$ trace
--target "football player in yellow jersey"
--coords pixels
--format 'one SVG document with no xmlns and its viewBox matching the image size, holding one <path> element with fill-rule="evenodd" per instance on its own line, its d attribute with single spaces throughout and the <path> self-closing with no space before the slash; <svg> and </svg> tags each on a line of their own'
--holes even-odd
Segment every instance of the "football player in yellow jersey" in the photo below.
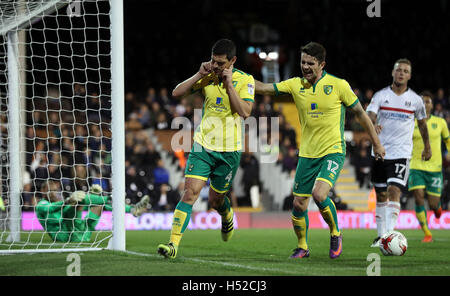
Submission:
<svg viewBox="0 0 450 296">
<path fill-rule="evenodd" d="M 242 143 L 242 125 L 241 118 L 247 118 L 250 114 L 253 106 L 255 86 L 253 76 L 233 68 L 237 59 L 235 45 L 231 40 L 221 39 L 214 44 L 210 61 L 202 63 L 195 75 L 176 86 L 172 93 L 174 97 L 180 97 L 200 90 L 205 97 L 201 122 L 194 135 L 194 143 L 188 158 L 185 171 L 185 187 L 183 195 L 174 212 L 172 227 L 169 243 L 158 245 L 158 253 L 167 258 L 176 258 L 179 244 L 190 219 L 192 208 L 206 182 L 210 178 L 209 203 L 222 217 L 222 224 L 221 233 L 223 241 L 228 241 L 234 233 L 233 220 L 234 215 L 229 200 L 225 195 L 230 188 L 240 163 Z"/>
<path fill-rule="evenodd" d="M 432 152 L 432 157 L 427 161 L 422 161 L 422 153 L 424 146 L 419 130 L 418 125 L 416 120 L 413 136 L 413 147 L 412 158 L 410 164 L 410 173 L 408 181 L 408 190 L 411 191 L 415 199 L 415 205 L 416 216 L 425 235 L 422 242 L 432 242 L 432 234 L 428 228 L 427 215 L 424 203 L 425 195 L 427 199 L 430 209 L 433 210 L 436 218 L 440 218 L 442 210 L 440 200 L 443 182 L 441 142 L 443 140 L 448 151 L 450 151 L 450 136 L 446 121 L 442 118 L 431 115 L 433 107 L 432 93 L 425 91 L 420 94 L 424 102 L 427 116 L 426 121 L 429 135 L 429 139 Z"/>
<path fill-rule="evenodd" d="M 309 222 L 307 211 L 310 198 L 312 196 L 320 211 L 322 216 L 330 228 L 330 246 L 329 255 L 331 259 L 339 257 L 342 251 L 342 234 L 339 229 L 335 205 L 328 195 L 338 177 L 344 163 L 346 150 L 344 136 L 344 124 L 346 107 L 351 109 L 360 123 L 368 133 L 373 144 L 375 156 L 380 159 L 384 158 L 385 151 L 379 140 L 373 125 L 357 98 L 346 81 L 329 74 L 324 70 L 326 51 L 322 45 L 311 42 L 301 48 L 301 70 L 304 78 L 295 77 L 279 83 L 269 84 L 256 81 L 256 93 L 272 95 L 288 94 L 292 96 L 297 107 L 301 130 L 301 141 L 299 149 L 299 158 L 293 191 L 294 197 L 292 216 L 293 227 L 299 243 L 290 258 L 302 258 L 310 256 L 307 242 Z"/>
</svg>

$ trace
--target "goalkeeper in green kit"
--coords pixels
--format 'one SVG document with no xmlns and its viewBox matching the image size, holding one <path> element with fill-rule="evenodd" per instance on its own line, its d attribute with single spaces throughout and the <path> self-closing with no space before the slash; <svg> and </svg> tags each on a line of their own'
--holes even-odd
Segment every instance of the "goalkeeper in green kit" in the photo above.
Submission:
<svg viewBox="0 0 450 296">
<path fill-rule="evenodd" d="M 41 225 L 53 240 L 59 242 L 86 242 L 90 241 L 92 233 L 99 221 L 103 209 L 112 210 L 111 204 L 109 203 L 110 197 L 102 195 L 102 188 L 98 185 L 93 185 L 88 193 L 81 191 L 75 191 L 65 200 L 61 200 L 59 193 L 60 191 L 56 181 L 46 181 L 41 187 L 42 199 L 37 203 L 35 211 L 38 219 Z M 125 209 L 127 213 L 131 213 L 136 217 L 140 216 L 146 209 L 149 202 L 149 198 L 146 194 L 135 206 L 126 205 Z M 88 212 L 84 219 L 82 217 L 82 211 L 87 208 Z"/>
</svg>

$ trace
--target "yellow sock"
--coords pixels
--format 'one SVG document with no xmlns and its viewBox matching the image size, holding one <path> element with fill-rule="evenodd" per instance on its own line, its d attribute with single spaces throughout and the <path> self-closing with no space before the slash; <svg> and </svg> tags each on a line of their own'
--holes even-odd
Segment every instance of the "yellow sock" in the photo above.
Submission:
<svg viewBox="0 0 450 296">
<path fill-rule="evenodd" d="M 338 236 L 340 235 L 340 231 L 338 225 L 337 213 L 335 205 L 333 201 L 328 197 L 323 202 L 318 205 L 319 209 L 320 212 L 324 220 L 328 225 L 330 229 L 330 234 L 333 236 Z"/>
<path fill-rule="evenodd" d="M 293 209 L 291 219 L 292 217 L 292 223 L 294 231 L 298 239 L 298 248 L 303 248 L 301 249 L 307 250 L 308 248 L 307 242 L 309 223 L 308 215 L 308 211 L 302 212 L 297 212 Z"/>
<path fill-rule="evenodd" d="M 424 206 L 416 206 L 415 210 L 416 212 L 416 216 L 423 231 L 425 235 L 426 236 L 430 236 L 432 235 L 431 232 L 428 227 L 427 218 L 427 214 Z"/>
<path fill-rule="evenodd" d="M 190 205 L 180 201 L 177 206 L 174 212 L 171 233 L 170 238 L 170 242 L 177 246 L 179 245 L 184 232 L 189 223 L 192 210 L 192 205 Z"/>
</svg>

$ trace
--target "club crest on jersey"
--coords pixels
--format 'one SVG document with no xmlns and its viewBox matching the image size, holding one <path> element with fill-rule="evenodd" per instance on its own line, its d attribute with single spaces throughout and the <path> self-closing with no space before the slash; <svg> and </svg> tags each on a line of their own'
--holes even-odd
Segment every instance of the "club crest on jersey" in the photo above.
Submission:
<svg viewBox="0 0 450 296">
<path fill-rule="evenodd" d="M 411 106 L 411 102 L 410 101 L 406 101 L 405 104 L 405 106 L 410 107 Z"/>
<path fill-rule="evenodd" d="M 311 103 L 311 110 L 316 110 L 318 107 L 317 103 Z"/>
<path fill-rule="evenodd" d="M 223 99 L 221 97 L 217 97 L 216 100 L 216 104 L 219 105 L 221 104 Z"/>
<path fill-rule="evenodd" d="M 325 94 L 327 95 L 331 94 L 332 90 L 333 90 L 333 86 L 331 85 L 324 85 L 323 89 Z"/>
<path fill-rule="evenodd" d="M 432 127 L 433 129 L 437 129 L 438 125 L 436 123 L 432 123 Z"/>
</svg>

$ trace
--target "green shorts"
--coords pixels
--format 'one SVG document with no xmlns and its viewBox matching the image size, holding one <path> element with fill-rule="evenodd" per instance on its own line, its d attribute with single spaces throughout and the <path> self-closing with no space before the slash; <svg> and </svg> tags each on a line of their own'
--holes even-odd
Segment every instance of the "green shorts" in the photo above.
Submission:
<svg viewBox="0 0 450 296">
<path fill-rule="evenodd" d="M 411 191 L 417 189 L 424 189 L 427 194 L 440 197 L 442 192 L 443 180 L 443 176 L 442 172 L 429 172 L 420 170 L 410 169 L 408 183 L 408 190 Z"/>
<path fill-rule="evenodd" d="M 198 179 L 206 181 L 210 178 L 210 187 L 215 191 L 219 193 L 226 193 L 230 188 L 238 168 L 239 168 L 241 155 L 241 151 L 225 152 L 217 152 L 206 149 L 196 142 L 194 143 L 188 158 L 185 170 L 185 177 Z"/>
<path fill-rule="evenodd" d="M 332 187 L 333 187 L 344 164 L 345 158 L 345 154 L 337 153 L 326 155 L 320 158 L 311 158 L 299 157 L 294 183 L 293 194 L 296 196 L 310 197 L 316 180 L 320 180 L 326 182 Z"/>
</svg>

